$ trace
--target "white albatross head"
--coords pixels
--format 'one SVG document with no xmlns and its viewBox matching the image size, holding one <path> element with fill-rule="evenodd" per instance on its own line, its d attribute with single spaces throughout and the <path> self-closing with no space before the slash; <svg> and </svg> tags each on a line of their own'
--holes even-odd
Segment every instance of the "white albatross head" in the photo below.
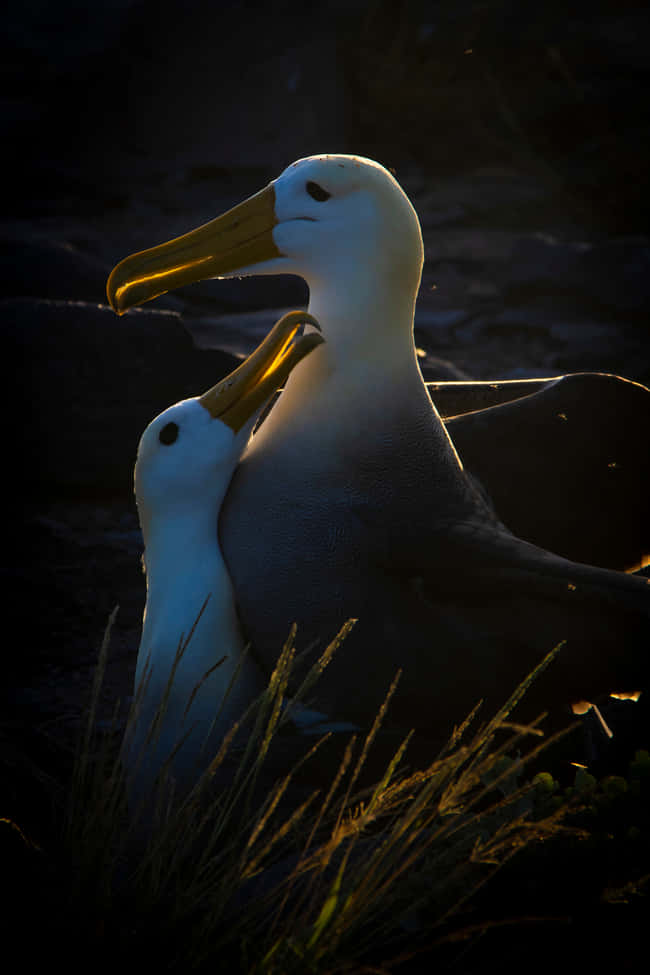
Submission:
<svg viewBox="0 0 650 975">
<path fill-rule="evenodd" d="M 140 509 L 154 510 L 162 516 L 172 518 L 176 512 L 196 510 L 196 504 L 220 505 L 249 433 L 250 421 L 236 432 L 225 422 L 213 417 L 200 403 L 200 398 L 196 397 L 175 404 L 156 417 L 145 430 L 139 443 L 134 476 L 136 498 Z"/>
<path fill-rule="evenodd" d="M 273 183 L 277 224 L 272 234 L 281 256 L 267 269 L 297 274 L 304 278 L 312 290 L 321 289 L 326 281 L 335 280 L 341 283 L 353 275 L 357 281 L 363 268 L 369 268 L 373 278 L 381 277 L 411 290 L 417 289 L 423 260 L 422 239 L 418 218 L 408 198 L 393 176 L 384 168 L 373 161 L 352 156 L 325 155 L 309 157 L 295 162 Z"/>
<path fill-rule="evenodd" d="M 330 307 L 336 290 L 357 293 L 359 302 L 369 299 L 384 282 L 387 290 L 413 302 L 419 284 L 424 256 L 419 218 L 405 193 L 391 173 L 374 161 L 357 156 L 321 154 L 296 161 L 264 189 L 221 216 L 188 233 L 156 247 L 129 256 L 117 265 L 108 280 L 107 293 L 112 307 L 120 314 L 167 291 L 200 279 L 261 274 L 297 274 L 306 280 L 312 293 L 327 290 Z"/>
</svg>

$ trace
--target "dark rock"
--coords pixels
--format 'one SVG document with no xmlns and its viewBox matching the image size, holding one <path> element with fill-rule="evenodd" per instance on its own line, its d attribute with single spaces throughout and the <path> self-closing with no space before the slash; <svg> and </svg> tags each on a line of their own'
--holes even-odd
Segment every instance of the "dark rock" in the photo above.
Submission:
<svg viewBox="0 0 650 975">
<path fill-rule="evenodd" d="M 0 288 L 4 297 L 28 297 L 104 303 L 106 299 L 106 283 L 113 266 L 88 254 L 68 240 L 24 233 L 4 236 L 0 241 Z M 306 283 L 294 275 L 250 277 L 246 279 L 206 280 L 158 297 L 154 308 L 195 314 L 288 307 L 307 305 L 308 293 Z M 161 240 L 151 240 L 151 246 L 162 241 L 167 231 L 161 229 Z M 130 246 L 128 241 L 125 246 L 125 257 Z"/>
<path fill-rule="evenodd" d="M 425 354 L 419 357 L 419 362 L 421 373 L 426 382 L 439 381 L 445 381 L 450 382 L 468 380 L 472 378 L 467 373 L 452 362 L 446 359 L 431 355 L 426 350 L 421 350 Z"/>
<path fill-rule="evenodd" d="M 9 519 L 3 533 L 5 569 L 1 570 L 4 621 L 8 632 L 16 633 L 28 652 L 8 655 L 3 666 L 3 690 L 12 698 L 14 684 L 23 686 L 32 705 L 51 715 L 78 720 L 85 700 L 66 691 L 66 672 L 82 670 L 84 687 L 88 688 L 108 616 L 117 604 L 120 608 L 112 635 L 112 663 L 120 670 L 134 667 L 145 593 L 145 583 L 140 560 L 143 547 L 133 499 L 97 504 L 96 499 L 56 500 L 43 484 L 39 497 L 13 499 L 13 511 L 21 516 Z M 123 681 L 112 702 L 131 693 L 129 684 Z M 21 701 L 2 702 L 5 717 L 9 706 L 21 710 Z"/>
<path fill-rule="evenodd" d="M 110 269 L 100 261 L 85 254 L 72 244 L 63 240 L 43 238 L 35 235 L 14 238 L 6 237 L 0 240 L 0 286 L 3 296 L 47 298 L 78 300 L 98 303 L 106 300 L 106 282 Z"/>
<path fill-rule="evenodd" d="M 458 172 L 444 176 L 440 174 L 429 174 L 423 190 L 414 193 L 408 177 L 408 169 L 403 173 L 401 167 L 398 175 L 401 182 L 406 175 L 412 201 L 421 218 L 425 239 L 435 236 L 439 227 L 448 226 L 461 227 L 469 225 L 490 229 L 528 227 L 532 214 L 534 222 L 547 203 L 553 187 L 537 173 L 533 175 L 515 167 L 501 166 L 479 167 L 473 168 L 469 179 L 466 172 Z"/>
<path fill-rule="evenodd" d="M 11 488 L 34 495 L 44 491 L 61 491 L 82 495 L 110 495 L 116 492 L 128 498 L 132 489 L 132 473 L 139 436 L 152 418 L 173 402 L 203 392 L 238 364 L 238 358 L 216 351 L 199 351 L 176 313 L 137 309 L 120 319 L 106 306 L 74 302 L 27 299 L 14 299 L 1 302 L 3 382 L 17 422 L 8 425 L 9 454 L 14 460 Z"/>
<path fill-rule="evenodd" d="M 128 16 L 129 8 L 136 6 L 136 0 L 115 0 L 92 11 L 82 0 L 69 0 L 55 8 L 38 1 L 30 3 L 13 5 L 7 9 L 3 22 L 3 30 L 7 44 L 29 62 L 37 61 L 42 74 L 41 79 L 55 80 L 61 76 L 78 73 L 87 59 L 96 57 L 114 44 Z"/>
<path fill-rule="evenodd" d="M 339 13 L 332 9 L 315 23 L 314 13 L 294 1 L 270 8 L 225 2 L 215 5 L 207 0 L 160 0 L 144 0 L 122 15 L 122 31 L 102 54 L 76 62 L 67 82 L 93 85 L 93 106 L 81 106 L 83 148 L 99 168 L 118 159 L 123 142 L 150 156 L 163 156 L 180 169 L 248 164 L 284 166 L 300 155 L 321 151 L 324 146 L 342 143 L 344 136 L 342 94 L 343 78 L 336 54 Z M 70 141 L 78 148 L 81 133 L 64 118 Z M 107 133 L 120 133 L 117 140 L 107 139 Z M 143 38 L 148 50 L 143 57 Z"/>
<path fill-rule="evenodd" d="M 648 187 L 647 166 L 640 165 L 639 156 L 647 153 L 647 9 L 637 3 L 620 5 L 611 0 L 567 5 L 555 0 L 531 8 L 511 0 L 479 9 L 474 0 L 442 2 L 426 10 L 419 4 L 404 5 L 397 16 L 390 0 L 380 0 L 352 33 L 347 48 L 349 111 L 361 152 L 397 164 L 411 155 L 432 174 L 466 172 L 475 165 L 518 164 L 556 188 L 546 203 L 558 217 L 569 210 L 584 223 L 619 229 L 645 229 Z"/>
<path fill-rule="evenodd" d="M 201 281 L 176 290 L 173 297 L 183 303 L 185 313 L 197 315 L 219 312 L 240 312 L 289 307 L 294 308 L 307 306 L 308 300 L 308 289 L 306 283 L 295 275 L 285 275 L 271 276 L 260 275 L 252 277 Z M 152 245 L 163 241 L 153 241 Z"/>
<path fill-rule="evenodd" d="M 613 372 L 641 382 L 647 382 L 650 377 L 650 349 L 645 328 L 623 311 L 606 319 L 591 315 L 581 306 L 579 296 L 572 298 L 541 297 L 520 304 L 486 310 L 469 317 L 453 330 L 453 356 L 461 365 L 465 365 L 465 355 L 474 355 L 489 363 L 499 362 L 498 377 L 493 366 L 489 375 L 479 367 L 474 374 L 487 378 L 520 378 L 588 371 Z"/>
<path fill-rule="evenodd" d="M 640 313 L 650 302 L 650 241 L 647 237 L 619 238 L 598 242 L 564 242 L 545 234 L 533 234 L 516 241 L 514 251 L 516 258 L 507 266 L 507 278 L 504 289 L 506 301 L 519 302 L 549 295 L 573 295 L 584 308 L 606 309 L 611 315 L 611 308 L 629 314 Z"/>
</svg>

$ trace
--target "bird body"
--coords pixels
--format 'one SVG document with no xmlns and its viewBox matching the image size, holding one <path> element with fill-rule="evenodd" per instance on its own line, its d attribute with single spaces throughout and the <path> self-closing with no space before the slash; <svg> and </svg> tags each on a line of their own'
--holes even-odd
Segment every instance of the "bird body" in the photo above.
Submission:
<svg viewBox="0 0 650 975">
<path fill-rule="evenodd" d="M 558 660 L 549 675 L 553 684 L 564 685 L 563 703 L 641 682 L 647 666 L 647 588 L 642 580 L 573 563 L 510 536 L 471 479 L 451 465 L 435 414 L 418 426 L 411 417 L 388 431 L 383 422 L 381 442 L 369 433 L 336 457 L 341 466 L 324 467 L 323 458 L 297 454 L 282 440 L 269 452 L 259 444 L 243 456 L 221 512 L 221 544 L 236 590 L 240 613 L 260 657 L 269 668 L 286 619 L 297 621 L 303 644 L 327 641 L 342 620 L 355 617 L 359 622 L 320 681 L 317 700 L 321 709 L 359 721 L 370 721 L 398 668 L 404 671 L 390 713 L 401 723 L 423 726 L 442 739 L 481 698 L 495 708 L 556 644 L 567 639 L 568 661 Z M 530 709 L 539 712 L 553 700 L 543 676 L 527 695 Z M 615 649 L 618 639 L 636 646 L 628 674 Z M 262 523 L 247 531 L 245 513 L 258 508 L 265 485 Z M 269 491 L 276 469 L 284 471 L 282 491 Z M 390 463 L 396 451 L 405 462 Z"/>
<path fill-rule="evenodd" d="M 177 240 L 126 259 L 112 273 L 107 292 L 118 312 L 175 286 L 201 277 L 259 273 L 295 273 L 305 278 L 310 290 L 309 312 L 318 318 L 326 341 L 294 369 L 278 401 L 251 440 L 237 468 L 220 512 L 219 535 L 245 633 L 266 667 L 271 668 L 288 625 L 295 620 L 305 645 L 325 642 L 349 616 L 360 620 L 319 683 L 320 708 L 356 721 L 370 720 L 398 668 L 404 672 L 391 711 L 397 721 L 428 728 L 444 738 L 482 697 L 496 707 L 558 641 L 568 639 L 567 649 L 526 699 L 534 708 L 642 686 L 649 676 L 650 590 L 644 581 L 560 558 L 510 534 L 464 466 L 429 396 L 418 369 L 413 339 L 413 314 L 423 261 L 422 235 L 415 210 L 394 177 L 375 162 L 351 156 L 322 155 L 297 161 L 267 188 L 223 216 Z"/>
<path fill-rule="evenodd" d="M 125 755 L 129 771 L 131 802 L 151 793 L 155 780 L 167 762 L 181 792 L 191 786 L 217 751 L 225 733 L 242 715 L 265 684 L 245 645 L 235 607 L 234 592 L 217 540 L 218 514 L 229 483 L 261 408 L 299 360 L 322 341 L 319 335 L 295 337 L 299 321 L 313 320 L 310 316 L 290 314 L 280 321 L 265 342 L 234 373 L 201 396 L 176 403 L 153 420 L 141 436 L 135 468 L 135 492 L 145 546 L 144 561 L 147 579 L 147 596 L 135 678 L 136 709 Z"/>
<path fill-rule="evenodd" d="M 136 494 L 145 544 L 144 562 L 147 579 L 147 596 L 134 685 L 142 688 L 132 750 L 136 764 L 158 709 L 167 696 L 164 718 L 155 734 L 155 743 L 143 759 L 148 789 L 161 766 L 182 742 L 172 764 L 177 779 L 183 784 L 193 778 L 192 768 L 204 751 L 209 759 L 228 726 L 228 720 L 238 716 L 262 686 L 251 657 L 244 658 L 244 642 L 235 608 L 231 582 L 216 540 L 218 511 L 230 477 L 245 442 L 232 443 L 226 426 L 211 419 L 196 399 L 180 403 L 161 414 L 142 438 L 136 469 Z M 159 431 L 175 422 L 184 436 L 192 425 L 203 428 L 216 427 L 209 435 L 222 450 L 224 463 L 220 470 L 205 470 L 205 454 L 201 468 L 186 467 L 189 458 L 183 456 L 179 472 L 204 493 L 184 491 L 176 497 L 146 454 L 150 442 L 160 452 L 171 453 L 174 443 L 165 447 L 156 442 Z M 226 702 L 224 698 L 238 667 L 243 668 Z M 155 488 L 145 482 L 158 473 L 160 482 Z M 166 489 L 168 493 L 155 498 L 154 492 Z"/>
</svg>

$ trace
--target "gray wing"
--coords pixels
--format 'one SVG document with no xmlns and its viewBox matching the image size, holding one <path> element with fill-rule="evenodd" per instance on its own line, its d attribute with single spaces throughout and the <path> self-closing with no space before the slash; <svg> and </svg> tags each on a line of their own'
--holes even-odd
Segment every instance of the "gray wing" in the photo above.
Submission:
<svg viewBox="0 0 650 975">
<path fill-rule="evenodd" d="M 470 590 L 487 595 L 498 594 L 504 590 L 529 595 L 546 596 L 568 602 L 599 599 L 645 614 L 650 614 L 650 579 L 569 560 L 514 536 L 501 525 L 493 523 L 461 522 L 438 527 L 429 535 L 427 550 L 419 549 L 419 559 L 411 563 L 411 574 L 428 580 L 430 586 L 438 586 L 448 594 L 467 594 Z M 429 558 L 422 558 L 424 552 L 429 553 Z"/>
<path fill-rule="evenodd" d="M 644 578 L 570 561 L 515 537 L 494 519 L 482 518 L 431 525 L 422 518 L 417 535 L 384 536 L 386 549 L 377 554 L 373 583 L 379 594 L 375 610 L 366 610 L 366 659 L 372 659 L 375 671 L 379 663 L 371 648 L 386 642 L 386 621 L 396 617 L 401 621 L 392 661 L 403 666 L 401 720 L 428 713 L 430 727 L 444 728 L 461 719 L 479 699 L 486 698 L 488 708 L 498 707 L 551 649 L 564 640 L 565 645 L 551 667 L 529 688 L 518 715 L 530 717 L 550 709 L 564 723 L 570 716 L 569 705 L 577 699 L 598 700 L 609 693 L 650 688 L 650 583 Z"/>
<path fill-rule="evenodd" d="M 559 377 L 553 380 L 507 383 L 429 384 L 429 392 L 446 419 L 446 426 L 465 465 L 483 483 L 502 519 L 514 534 L 577 561 L 628 571 L 638 567 L 650 554 L 650 507 L 647 502 L 647 486 L 650 481 L 650 390 L 639 384 L 612 375 L 588 373 Z M 497 406 L 498 397 L 524 396 Z M 451 411 L 464 414 L 449 417 Z"/>
</svg>

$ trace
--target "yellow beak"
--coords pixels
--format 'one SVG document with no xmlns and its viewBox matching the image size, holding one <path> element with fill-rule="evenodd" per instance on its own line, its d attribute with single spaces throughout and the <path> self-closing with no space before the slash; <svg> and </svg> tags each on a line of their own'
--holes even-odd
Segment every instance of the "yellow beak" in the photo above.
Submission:
<svg viewBox="0 0 650 975">
<path fill-rule="evenodd" d="M 238 432 L 244 425 L 286 380 L 292 370 L 307 354 L 324 341 L 322 336 L 315 332 L 306 335 L 296 336 L 301 324 L 309 323 L 320 329 L 316 319 L 307 312 L 293 311 L 283 316 L 275 325 L 263 342 L 248 358 L 227 377 L 199 397 L 199 402 L 213 417 L 219 419 Z"/>
<path fill-rule="evenodd" d="M 155 247 L 128 256 L 113 269 L 107 283 L 107 297 L 113 309 L 121 315 L 131 308 L 176 288 L 196 281 L 229 273 L 281 255 L 273 239 L 272 231 L 277 221 L 275 214 L 275 191 L 271 184 L 221 216 L 186 234 Z"/>
</svg>

